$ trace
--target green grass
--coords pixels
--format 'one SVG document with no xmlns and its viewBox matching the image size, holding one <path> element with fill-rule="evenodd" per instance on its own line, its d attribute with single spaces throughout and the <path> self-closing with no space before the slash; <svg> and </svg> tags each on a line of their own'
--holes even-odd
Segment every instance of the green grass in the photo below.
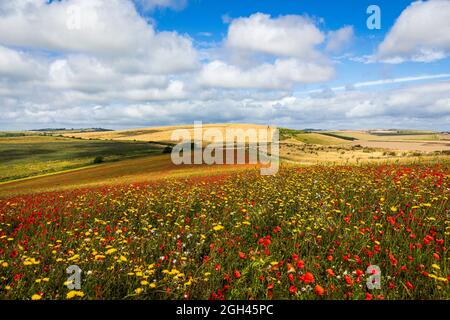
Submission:
<svg viewBox="0 0 450 320">
<path fill-rule="evenodd" d="M 123 159 L 162 153 L 164 146 L 145 142 L 113 141 L 87 140 L 73 139 L 69 138 L 38 135 L 31 136 L 15 135 L 10 136 L 4 135 L 0 137 L 0 181 L 6 181 L 82 167 L 91 165 L 96 157 L 103 157 L 106 162 L 116 161 Z"/>
<path fill-rule="evenodd" d="M 304 130 L 300 130 L 284 128 L 279 128 L 279 132 L 280 140 L 285 140 L 291 138 L 296 138 L 294 137 L 298 134 L 301 134 L 307 132 Z"/>
<path fill-rule="evenodd" d="M 294 138 L 304 143 L 308 144 L 327 145 L 331 145 L 345 143 L 349 141 L 339 138 L 328 135 L 324 135 L 320 133 L 301 133 L 303 134 L 298 134 L 294 136 Z"/>
<path fill-rule="evenodd" d="M 18 137 L 23 137 L 27 135 L 26 133 L 22 132 L 0 132 L 0 138 Z"/>
</svg>

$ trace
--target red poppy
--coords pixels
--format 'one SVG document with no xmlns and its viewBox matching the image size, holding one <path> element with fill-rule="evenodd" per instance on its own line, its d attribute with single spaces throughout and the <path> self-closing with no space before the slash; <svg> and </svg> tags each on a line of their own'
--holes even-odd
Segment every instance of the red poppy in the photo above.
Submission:
<svg viewBox="0 0 450 320">
<path fill-rule="evenodd" d="M 241 276 L 240 272 L 237 270 L 235 270 L 234 273 L 234 277 L 237 279 L 239 279 Z"/>
<path fill-rule="evenodd" d="M 290 282 L 292 283 L 294 280 L 294 276 L 291 272 L 288 276 Z"/>
<path fill-rule="evenodd" d="M 302 260 L 298 260 L 296 264 L 298 268 L 303 269 L 304 267 L 304 261 Z"/>
<path fill-rule="evenodd" d="M 306 272 L 304 276 L 303 274 L 302 280 L 306 283 L 304 284 L 309 284 L 314 282 L 314 277 L 312 273 Z"/>
<path fill-rule="evenodd" d="M 398 262 L 396 258 L 393 256 L 395 255 L 389 254 L 389 257 L 392 265 L 395 266 L 396 266 Z"/>
<path fill-rule="evenodd" d="M 326 269 L 327 274 L 331 277 L 333 277 L 335 274 L 333 270 L 331 269 Z"/>
<path fill-rule="evenodd" d="M 319 285 L 316 285 L 314 289 L 314 292 L 318 295 L 324 295 L 325 291 L 324 288 Z"/>
<path fill-rule="evenodd" d="M 353 281 L 351 277 L 347 275 L 345 275 L 344 278 L 345 282 L 349 285 L 351 285 L 349 286 L 353 285 Z"/>
<path fill-rule="evenodd" d="M 366 292 L 365 296 L 365 300 L 372 300 L 373 298 L 372 294 L 371 294 L 367 292 Z"/>
<path fill-rule="evenodd" d="M 239 257 L 242 259 L 246 259 L 246 256 L 243 252 L 239 252 Z"/>
<path fill-rule="evenodd" d="M 412 289 L 415 287 L 408 281 L 404 284 L 408 287 L 406 288 Z"/>
<path fill-rule="evenodd" d="M 296 294 L 297 292 L 297 288 L 294 286 L 290 286 L 289 291 L 291 294 Z"/>
<path fill-rule="evenodd" d="M 282 227 L 278 226 L 274 228 L 273 231 L 274 234 L 279 233 L 277 232 L 281 231 L 281 228 Z"/>
</svg>

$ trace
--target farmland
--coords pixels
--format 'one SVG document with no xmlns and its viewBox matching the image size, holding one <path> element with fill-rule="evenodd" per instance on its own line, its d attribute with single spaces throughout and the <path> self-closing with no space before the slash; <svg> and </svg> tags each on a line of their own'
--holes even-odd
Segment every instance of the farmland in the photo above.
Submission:
<svg viewBox="0 0 450 320">
<path fill-rule="evenodd" d="M 93 164 L 93 160 L 97 157 L 102 157 L 104 161 L 115 161 L 139 156 L 160 154 L 165 146 L 158 144 L 115 141 L 85 140 L 54 136 L 46 136 L 28 133 L 23 135 L 17 134 L 12 135 L 0 134 L 0 182 L 71 169 L 85 167 Z"/>
<path fill-rule="evenodd" d="M 207 176 L 165 180 L 119 186 L 113 186 L 16 197 L 0 201 L 0 298 L 8 299 L 449 299 L 448 243 L 450 232 L 449 208 L 450 169 L 448 164 L 402 166 L 396 165 L 338 166 L 331 169 L 322 166 L 296 167 L 283 167 L 276 176 L 261 176 L 257 170 Z M 66 289 L 66 267 L 77 264 L 84 271 L 81 290 Z M 381 269 L 381 289 L 368 290 L 366 268 L 374 264 Z"/>
<path fill-rule="evenodd" d="M 17 133 L 4 135 L 0 138 L 2 165 L 6 179 L 22 176 L 29 178 L 6 181 L 0 185 L 0 299 L 334 299 L 449 299 L 448 245 L 450 233 L 450 160 L 445 148 L 447 136 L 435 133 L 421 132 L 378 135 L 369 132 L 282 130 L 280 146 L 282 163 L 278 175 L 262 176 L 257 165 L 173 165 L 169 155 L 162 152 L 168 136 L 165 129 L 159 137 L 140 129 L 123 134 L 112 131 L 92 132 L 72 131 L 66 134 Z M 441 149 L 427 151 L 403 150 L 363 146 L 364 142 L 407 143 L 438 143 Z M 74 264 L 82 270 L 81 289 L 68 289 L 66 268 Z M 367 289 L 367 279 L 374 275 L 367 271 L 369 266 L 379 267 L 380 289 Z M 91 160 L 101 155 L 105 162 L 93 165 Z"/>
</svg>

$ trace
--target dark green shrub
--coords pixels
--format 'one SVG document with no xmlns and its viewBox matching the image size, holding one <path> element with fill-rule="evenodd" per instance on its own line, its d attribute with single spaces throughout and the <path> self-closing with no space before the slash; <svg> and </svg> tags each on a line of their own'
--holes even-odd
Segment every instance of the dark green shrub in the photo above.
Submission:
<svg viewBox="0 0 450 320">
<path fill-rule="evenodd" d="M 94 159 L 93 163 L 95 164 L 99 164 L 104 162 L 104 158 L 102 156 L 98 156 Z"/>
</svg>

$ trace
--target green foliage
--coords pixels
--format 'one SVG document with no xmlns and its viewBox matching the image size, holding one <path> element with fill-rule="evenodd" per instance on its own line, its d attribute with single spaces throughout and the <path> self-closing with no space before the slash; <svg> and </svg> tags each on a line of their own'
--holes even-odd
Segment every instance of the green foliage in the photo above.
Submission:
<svg viewBox="0 0 450 320">
<path fill-rule="evenodd" d="M 345 140 L 352 141 L 358 140 L 357 138 L 346 136 L 338 134 L 327 132 L 321 132 L 320 134 L 337 138 Z"/>
<path fill-rule="evenodd" d="M 144 142 L 114 141 L 88 140 L 76 139 L 40 135 L 30 136 L 4 137 L 0 138 L 0 181 L 5 181 L 23 178 L 31 176 L 55 172 L 82 167 L 92 164 L 94 159 L 100 157 L 105 161 L 114 161 L 141 156 L 153 155 L 160 154 L 164 147 L 163 145 L 151 144 Z"/>
<path fill-rule="evenodd" d="M 94 159 L 93 163 L 95 164 L 99 164 L 104 162 L 104 157 L 100 156 L 98 156 Z"/>
<path fill-rule="evenodd" d="M 290 138 L 294 138 L 297 134 L 300 134 L 309 132 L 310 131 L 292 129 L 286 128 L 279 128 L 279 134 L 280 140 L 285 140 Z"/>
</svg>

